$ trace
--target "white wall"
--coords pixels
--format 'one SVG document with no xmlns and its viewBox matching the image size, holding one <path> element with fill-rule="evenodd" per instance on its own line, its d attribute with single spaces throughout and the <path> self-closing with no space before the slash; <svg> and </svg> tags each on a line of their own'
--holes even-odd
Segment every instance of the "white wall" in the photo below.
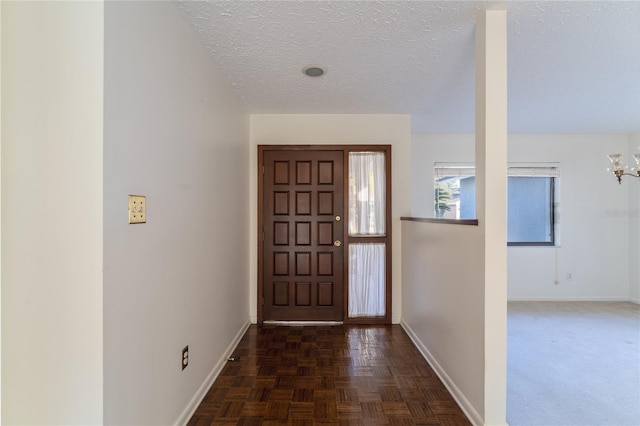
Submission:
<svg viewBox="0 0 640 426">
<path fill-rule="evenodd" d="M 630 295 L 630 299 L 636 303 L 640 304 L 640 183 L 636 179 L 625 177 L 624 184 L 628 186 L 629 194 L 628 218 L 629 234 L 629 282 L 630 286 L 629 291 Z M 631 154 L 640 152 L 640 134 L 629 135 L 629 145 L 627 161 L 632 162 Z"/>
<path fill-rule="evenodd" d="M 103 57 L 103 2 L 2 2 L 2 228 L 2 424 L 98 424 L 102 422 L 103 408 L 102 371 L 103 367 L 102 266 L 102 241 Z"/>
<path fill-rule="evenodd" d="M 618 215 L 629 210 L 629 195 L 627 186 L 634 183 L 630 179 L 619 186 L 606 169 L 608 165 L 607 154 L 615 152 L 627 152 L 629 143 L 627 135 L 510 135 L 508 142 L 508 162 L 560 162 L 560 192 L 558 208 L 560 227 L 560 247 L 508 247 L 508 296 L 510 300 L 629 300 L 629 260 L 626 252 L 629 248 L 627 215 Z M 473 135 L 414 135 L 412 162 L 412 215 L 433 217 L 432 187 L 434 162 L 474 162 Z M 571 282 L 565 279 L 569 271 L 573 278 Z M 560 285 L 553 285 L 556 278 Z"/>
<path fill-rule="evenodd" d="M 251 243 L 250 256 L 250 265 L 251 288 L 250 297 L 252 321 L 256 321 L 257 309 L 257 145 L 306 145 L 335 144 L 339 145 L 360 144 L 388 144 L 392 146 L 392 248 L 392 322 L 399 323 L 401 316 L 401 244 L 400 217 L 408 215 L 410 211 L 410 178 L 411 148 L 410 117 L 406 115 L 251 115 L 251 141 L 250 184 L 249 201 L 251 205 L 250 226 Z"/>
<path fill-rule="evenodd" d="M 484 257 L 478 254 L 484 251 L 484 239 L 481 227 L 424 223 L 404 221 L 402 225 L 402 245 L 403 301 L 402 323 L 421 351 L 437 370 L 466 413 L 475 424 L 481 424 L 484 413 L 485 339 L 484 295 Z M 444 257 L 443 252 L 452 254 Z"/>
<path fill-rule="evenodd" d="M 183 20 L 172 2 L 106 2 L 105 11 L 104 293 L 104 421 L 108 424 L 161 424 L 186 423 L 193 408 L 220 367 L 230 346 L 249 321 L 248 233 L 249 213 L 248 197 L 249 120 L 232 88 Z M 127 194 L 147 195 L 147 224 L 127 225 Z M 183 372 L 180 367 L 181 351 L 187 344 L 190 350 L 189 366 Z"/>
<path fill-rule="evenodd" d="M 507 311 L 506 189 L 507 179 L 507 19 L 505 10 L 491 10 L 476 16 L 476 133 L 467 144 L 476 168 L 476 202 L 477 224 L 472 226 L 455 223 L 424 223 L 407 221 L 403 223 L 403 326 L 452 393 L 473 424 L 506 425 Z M 433 183 L 425 188 L 425 203 L 433 200 Z M 412 161 L 413 168 L 429 168 L 426 164 Z M 429 182 L 433 182 L 433 165 L 431 165 L 431 178 Z"/>
</svg>

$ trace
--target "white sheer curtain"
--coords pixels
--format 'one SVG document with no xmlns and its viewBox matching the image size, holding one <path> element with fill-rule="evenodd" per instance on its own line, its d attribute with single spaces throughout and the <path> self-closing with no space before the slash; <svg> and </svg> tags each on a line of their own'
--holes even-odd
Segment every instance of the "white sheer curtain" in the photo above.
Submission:
<svg viewBox="0 0 640 426">
<path fill-rule="evenodd" d="M 349 156 L 349 235 L 385 235 L 385 191 L 386 185 L 385 178 L 385 157 L 383 152 L 351 152 Z"/>
<path fill-rule="evenodd" d="M 349 317 L 372 317 L 385 315 L 385 244 L 370 243 L 368 244 L 350 244 L 349 249 L 350 262 L 349 267 Z"/>
<path fill-rule="evenodd" d="M 349 236 L 366 237 L 384 236 L 386 232 L 385 225 L 386 195 L 385 156 L 384 152 L 351 152 L 349 156 Z M 349 317 L 374 317 L 385 316 L 386 311 L 385 290 L 385 243 L 349 243 Z"/>
</svg>

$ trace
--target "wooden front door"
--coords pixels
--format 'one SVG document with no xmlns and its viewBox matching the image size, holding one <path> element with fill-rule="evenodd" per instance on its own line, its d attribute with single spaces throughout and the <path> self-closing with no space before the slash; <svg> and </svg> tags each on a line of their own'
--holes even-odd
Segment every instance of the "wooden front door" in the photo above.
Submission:
<svg viewBox="0 0 640 426">
<path fill-rule="evenodd" d="M 262 157 L 263 186 L 261 203 L 262 227 L 262 318 L 266 321 L 343 321 L 343 222 L 344 212 L 343 151 L 311 150 L 272 150 L 264 149 Z"/>
</svg>

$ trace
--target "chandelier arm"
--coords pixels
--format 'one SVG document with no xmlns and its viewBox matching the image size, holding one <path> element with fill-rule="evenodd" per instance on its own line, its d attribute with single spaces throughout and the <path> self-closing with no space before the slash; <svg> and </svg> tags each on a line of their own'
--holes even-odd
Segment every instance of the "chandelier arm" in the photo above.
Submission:
<svg viewBox="0 0 640 426">
<path fill-rule="evenodd" d="M 623 173 L 622 174 L 622 175 L 631 176 L 636 178 L 640 178 L 640 172 L 637 173 L 639 174 L 634 174 L 625 172 Z"/>
<path fill-rule="evenodd" d="M 622 176 L 629 176 L 637 178 L 640 178 L 640 169 L 637 174 L 635 174 L 624 172 L 620 170 L 616 171 L 614 173 L 619 183 L 620 184 L 621 184 L 622 178 Z"/>
</svg>

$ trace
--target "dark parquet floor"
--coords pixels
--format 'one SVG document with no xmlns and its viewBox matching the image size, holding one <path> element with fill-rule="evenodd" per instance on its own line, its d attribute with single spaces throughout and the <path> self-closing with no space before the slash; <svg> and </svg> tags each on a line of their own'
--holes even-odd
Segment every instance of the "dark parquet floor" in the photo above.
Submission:
<svg viewBox="0 0 640 426">
<path fill-rule="evenodd" d="M 469 425 L 470 423 L 434 372 L 418 351 L 400 326 L 313 326 L 297 327 L 264 325 L 260 327 L 251 325 L 233 354 L 241 360 L 228 362 L 192 417 L 189 425 L 380 425 Z"/>
</svg>

